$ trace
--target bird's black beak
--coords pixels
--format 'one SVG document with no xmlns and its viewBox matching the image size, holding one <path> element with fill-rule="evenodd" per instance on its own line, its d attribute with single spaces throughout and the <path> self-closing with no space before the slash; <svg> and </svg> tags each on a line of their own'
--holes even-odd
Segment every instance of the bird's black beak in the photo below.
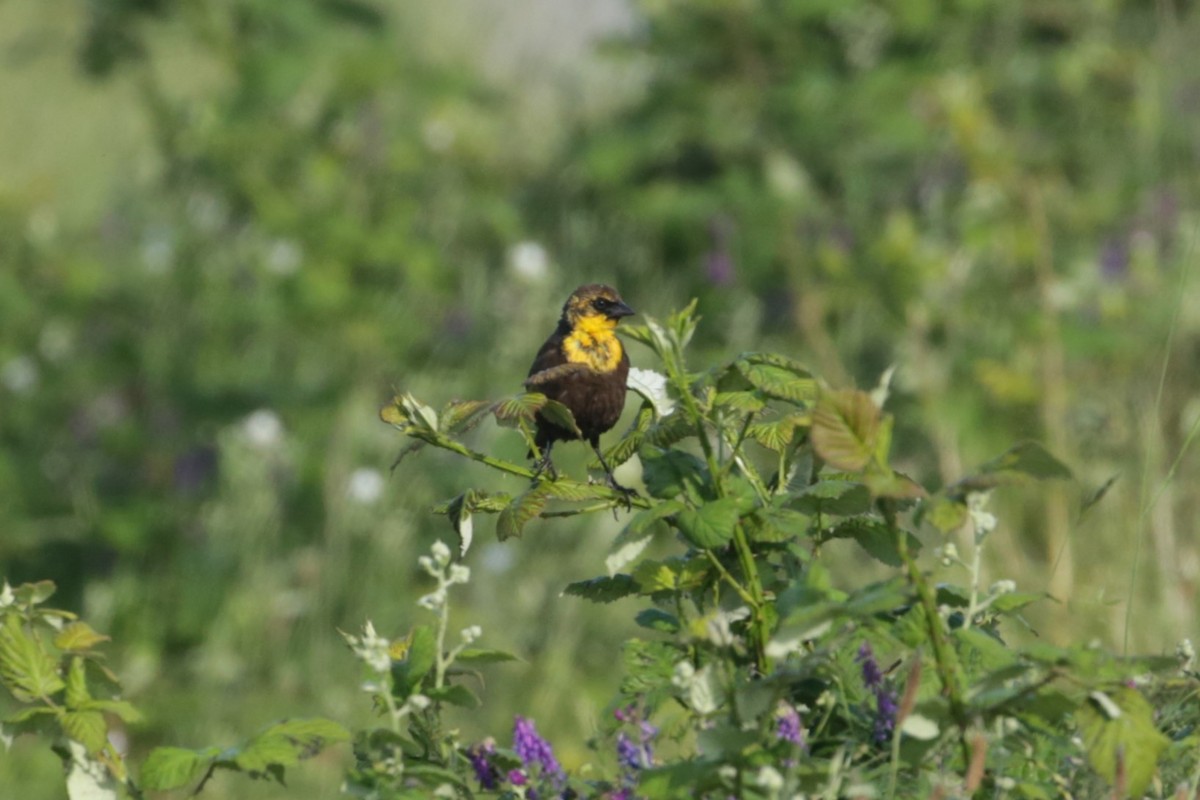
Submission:
<svg viewBox="0 0 1200 800">
<path fill-rule="evenodd" d="M 618 319 L 633 315 L 636 313 L 633 309 L 623 302 L 617 302 L 612 308 L 607 311 L 607 316 L 613 319 Z"/>
</svg>

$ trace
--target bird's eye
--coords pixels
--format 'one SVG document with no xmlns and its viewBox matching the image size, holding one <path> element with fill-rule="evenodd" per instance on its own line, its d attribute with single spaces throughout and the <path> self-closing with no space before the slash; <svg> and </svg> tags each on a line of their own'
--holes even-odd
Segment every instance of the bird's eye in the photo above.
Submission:
<svg viewBox="0 0 1200 800">
<path fill-rule="evenodd" d="M 596 298 L 592 304 L 595 309 L 602 312 L 607 310 L 612 307 L 613 303 L 609 300 L 604 298 Z"/>
</svg>

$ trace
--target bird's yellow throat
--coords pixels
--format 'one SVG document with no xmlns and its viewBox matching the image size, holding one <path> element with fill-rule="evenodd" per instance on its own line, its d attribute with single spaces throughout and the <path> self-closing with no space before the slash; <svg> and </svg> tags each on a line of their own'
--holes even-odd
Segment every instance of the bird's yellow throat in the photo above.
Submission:
<svg viewBox="0 0 1200 800">
<path fill-rule="evenodd" d="M 569 362 L 586 364 L 596 372 L 605 373 L 615 370 L 620 363 L 623 351 L 620 341 L 614 332 L 618 321 L 599 314 L 583 316 L 577 319 L 570 334 L 563 341 L 563 350 Z"/>
</svg>

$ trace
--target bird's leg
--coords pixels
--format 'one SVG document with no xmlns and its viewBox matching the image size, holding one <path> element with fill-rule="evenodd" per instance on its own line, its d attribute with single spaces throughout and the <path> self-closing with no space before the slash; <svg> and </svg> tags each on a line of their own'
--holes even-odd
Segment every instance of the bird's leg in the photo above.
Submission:
<svg viewBox="0 0 1200 800">
<path fill-rule="evenodd" d="M 551 459 L 551 452 L 553 444 L 553 440 L 549 440 L 542 449 L 540 457 L 533 464 L 534 470 L 533 479 L 535 482 L 542 476 L 543 472 L 547 473 L 551 481 L 558 480 L 558 473 Z"/>
<path fill-rule="evenodd" d="M 632 510 L 632 505 L 631 498 L 640 496 L 636 490 L 625 487 L 617 482 L 613 473 L 605 460 L 597 439 L 589 442 L 593 448 L 606 475 L 606 482 L 608 486 L 622 495 L 624 504 L 627 511 Z"/>
</svg>

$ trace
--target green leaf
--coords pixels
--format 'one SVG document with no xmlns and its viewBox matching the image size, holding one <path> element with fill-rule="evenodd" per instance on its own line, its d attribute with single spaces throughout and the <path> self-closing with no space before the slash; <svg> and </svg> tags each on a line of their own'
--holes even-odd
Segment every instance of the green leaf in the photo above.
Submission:
<svg viewBox="0 0 1200 800">
<path fill-rule="evenodd" d="M 536 414 L 547 402 L 546 396 L 540 393 L 533 392 L 519 394 L 497 402 L 491 406 L 491 410 L 499 424 L 509 427 L 515 427 L 520 421 L 532 422 Z"/>
<path fill-rule="evenodd" d="M 689 496 L 696 496 L 696 488 L 707 481 L 707 471 L 703 462 L 694 455 L 678 450 L 665 450 L 655 447 L 648 446 L 641 449 L 640 454 L 643 470 L 643 480 L 650 495 L 660 499 L 672 499 L 688 490 Z"/>
<path fill-rule="evenodd" d="M 739 518 L 739 505 L 737 499 L 726 497 L 706 503 L 697 510 L 685 509 L 679 512 L 676 519 L 679 530 L 688 541 L 697 547 L 711 549 L 728 543 L 733 537 Z"/>
<path fill-rule="evenodd" d="M 317 754 L 328 745 L 350 740 L 350 734 L 342 725 L 326 719 L 315 718 L 311 719 L 285 721 L 275 724 L 246 743 L 232 760 L 233 765 L 238 769 L 260 776 L 279 776 L 281 768 L 292 765 Z"/>
<path fill-rule="evenodd" d="M 1089 761 L 1096 772 L 1111 784 L 1115 784 L 1118 771 L 1122 767 L 1125 777 L 1125 789 L 1129 796 L 1140 797 L 1145 792 L 1156 771 L 1159 757 L 1171 742 L 1156 727 L 1153 720 L 1154 708 L 1136 689 L 1120 687 L 1109 693 L 1093 692 L 1088 701 L 1075 712 L 1075 717 L 1083 738 Z"/>
<path fill-rule="evenodd" d="M 636 615 L 635 622 L 641 627 L 666 633 L 674 633 L 679 631 L 680 623 L 677 617 L 660 609 L 654 608 L 649 608 L 643 610 Z"/>
<path fill-rule="evenodd" d="M 669 766 L 657 767 L 643 771 L 638 782 L 637 795 L 646 800 L 681 800 L 702 796 L 701 793 L 718 785 L 720 763 L 713 761 L 683 761 Z"/>
<path fill-rule="evenodd" d="M 432 626 L 417 626 L 409 635 L 404 658 L 392 662 L 392 674 L 394 682 L 393 693 L 396 698 L 402 701 L 417 692 L 423 680 L 435 666 L 437 646 L 435 633 Z"/>
<path fill-rule="evenodd" d="M 515 498 L 500 514 L 497 520 L 496 529 L 498 540 L 502 542 L 521 535 L 528 522 L 539 516 L 547 504 L 551 491 L 550 482 L 542 481 Z"/>
<path fill-rule="evenodd" d="M 101 711 L 115 715 L 125 722 L 134 723 L 141 721 L 143 717 L 140 711 L 130 702 L 121 700 L 89 700 L 81 707 L 87 710 Z"/>
<path fill-rule="evenodd" d="M 582 434 L 570 409 L 559 401 L 547 399 L 539 411 L 540 416 L 552 424 L 571 432 L 578 438 L 582 438 Z"/>
<path fill-rule="evenodd" d="M 86 623 L 82 621 L 75 621 L 64 627 L 55 638 L 54 643 L 60 650 L 79 652 L 87 651 L 96 644 L 111 640 L 108 636 L 97 633 Z"/>
<path fill-rule="evenodd" d="M 1069 479 L 1073 476 L 1070 469 L 1046 450 L 1041 444 L 1033 441 L 1026 441 L 1016 445 L 997 458 L 987 463 L 981 468 L 983 472 L 1020 475 L 1036 479 Z"/>
<path fill-rule="evenodd" d="M 756 353 L 741 356 L 735 362 L 735 367 L 753 386 L 768 396 L 776 399 L 807 406 L 811 405 L 818 399 L 818 385 L 808 370 L 797 362 L 776 355 Z"/>
<path fill-rule="evenodd" d="M 428 689 L 425 694 L 432 700 L 439 701 L 467 709 L 475 709 L 481 705 L 480 699 L 462 684 L 452 684 L 437 688 Z"/>
<path fill-rule="evenodd" d="M 455 659 L 455 664 L 475 664 L 498 663 L 521 660 L 516 656 L 505 651 L 490 649 L 468 648 L 459 652 Z"/>
<path fill-rule="evenodd" d="M 798 413 L 788 415 L 772 421 L 752 424 L 747 430 L 747 435 L 763 446 L 777 453 L 788 449 L 792 444 L 797 428 L 807 428 L 811 423 L 811 415 Z"/>
<path fill-rule="evenodd" d="M 92 699 L 87 686 L 84 658 L 77 656 L 73 656 L 67 673 L 65 698 L 68 708 L 75 709 L 79 708 Z"/>
<path fill-rule="evenodd" d="M 638 586 L 631 576 L 626 574 L 619 574 L 612 576 L 595 578 L 569 584 L 563 591 L 563 595 L 579 597 L 593 602 L 608 603 L 638 593 Z"/>
<path fill-rule="evenodd" d="M 29 634 L 24 628 L 18 615 L 10 613 L 6 615 L 0 630 L 0 679 L 18 701 L 29 702 L 55 694 L 64 688 L 64 683 L 58 674 L 58 659 L 45 650 L 40 640 Z"/>
<path fill-rule="evenodd" d="M 862 471 L 875 458 L 880 434 L 881 413 L 868 394 L 857 390 L 843 390 L 822 393 L 813 412 L 812 437 L 814 449 L 832 468 L 854 472 Z"/>
<path fill-rule="evenodd" d="M 1090 509 L 1102 500 L 1120 477 L 1120 472 L 1113 475 L 1097 488 L 1093 491 L 1081 502 L 1080 515 L 1086 514 Z"/>
<path fill-rule="evenodd" d="M 467 782 L 455 772 L 438 766 L 417 763 L 412 765 L 405 764 L 404 773 L 405 778 L 413 779 L 419 781 L 427 787 L 434 788 L 446 784 L 457 786 L 464 790 L 468 788 Z M 429 794 L 425 792 L 413 794 L 413 798 L 429 798 Z M 389 798 L 396 796 L 389 794 Z"/>
<path fill-rule="evenodd" d="M 715 396 L 713 402 L 716 407 L 743 414 L 753 414 L 765 408 L 767 404 L 763 397 L 762 393 L 756 390 L 739 390 L 725 392 L 719 391 Z"/>
<path fill-rule="evenodd" d="M 483 412 L 487 411 L 491 405 L 488 401 L 470 400 L 466 401 L 453 401 L 446 405 L 441 414 L 442 429 L 446 432 L 455 434 L 465 432 L 475 427 L 484 416 Z"/>
<path fill-rule="evenodd" d="M 810 524 L 810 517 L 792 509 L 769 506 L 758 510 L 753 517 L 747 518 L 757 523 L 749 531 L 752 542 L 777 543 L 791 541 L 805 535 Z"/>
<path fill-rule="evenodd" d="M 944 534 L 949 533 L 963 526 L 969 519 L 968 509 L 965 503 L 948 497 L 944 495 L 938 495 L 923 509 L 921 519 L 927 522 Z"/>
<path fill-rule="evenodd" d="M 60 720 L 64 733 L 69 737 L 83 745 L 91 755 L 97 754 L 105 745 L 107 741 L 107 726 L 102 713 L 98 711 L 66 711 L 61 715 Z"/>
<path fill-rule="evenodd" d="M 897 534 L 881 521 L 863 517 L 851 517 L 835 526 L 830 533 L 830 538 L 852 538 L 871 556 L 889 566 L 896 567 L 903 565 L 897 542 Z M 919 552 L 922 543 L 913 534 L 907 531 L 898 532 L 907 538 L 909 553 L 914 556 Z"/>
<path fill-rule="evenodd" d="M 817 482 L 790 496 L 788 506 L 813 516 L 818 514 L 844 516 L 863 513 L 871 509 L 871 495 L 866 486 L 856 481 L 832 479 Z"/>
<path fill-rule="evenodd" d="M 41 604 L 55 593 L 56 589 L 54 582 L 47 580 L 29 583 L 18 586 L 14 591 L 15 598 L 18 604 L 24 606 L 31 606 Z"/>
</svg>

